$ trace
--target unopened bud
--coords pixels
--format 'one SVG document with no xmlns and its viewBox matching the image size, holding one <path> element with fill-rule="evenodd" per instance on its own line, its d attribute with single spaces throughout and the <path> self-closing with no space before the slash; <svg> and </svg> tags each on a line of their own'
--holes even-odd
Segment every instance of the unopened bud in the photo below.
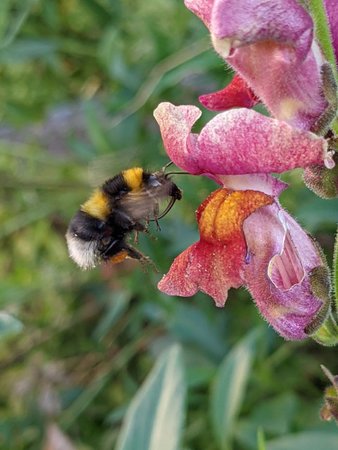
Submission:
<svg viewBox="0 0 338 450">
<path fill-rule="evenodd" d="M 333 161 L 335 162 L 335 167 L 329 169 L 323 166 L 317 165 L 311 167 L 305 168 L 303 178 L 307 187 L 320 197 L 325 199 L 329 199 L 338 197 L 338 155 L 336 152 L 333 157 Z"/>
</svg>

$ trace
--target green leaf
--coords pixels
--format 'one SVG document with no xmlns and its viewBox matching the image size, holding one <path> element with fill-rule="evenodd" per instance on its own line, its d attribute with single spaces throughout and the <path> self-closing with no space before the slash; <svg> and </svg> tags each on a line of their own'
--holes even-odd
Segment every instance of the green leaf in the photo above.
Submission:
<svg viewBox="0 0 338 450">
<path fill-rule="evenodd" d="M 234 438 L 239 445 L 244 448 L 248 448 L 257 449 L 257 440 L 260 435 L 260 430 L 264 430 L 265 435 L 282 436 L 290 433 L 293 422 L 299 411 L 300 406 L 297 400 L 297 396 L 292 393 L 283 393 L 277 396 L 275 395 L 270 399 L 266 398 L 263 402 L 258 402 L 250 414 L 243 419 L 239 420 L 236 426 Z"/>
<path fill-rule="evenodd" d="M 22 28 L 24 24 L 27 19 L 32 8 L 37 2 L 37 0 L 28 0 L 20 2 L 20 6 L 18 5 L 18 10 L 15 16 L 10 14 L 11 6 L 11 0 L 1 0 L 0 13 L 1 17 L 0 24 L 0 48 L 3 48 L 11 44 Z"/>
<path fill-rule="evenodd" d="M 258 333 L 256 331 L 251 333 L 232 349 L 232 350 L 224 359 L 218 371 L 212 391 L 211 396 L 211 418 L 215 436 L 219 444 L 220 448 L 224 449 L 228 446 L 234 430 L 234 423 L 240 409 L 242 403 L 247 382 L 250 375 L 251 364 L 254 352 L 254 347 L 257 340 Z"/>
<path fill-rule="evenodd" d="M 10 315 L 4 312 L 0 312 L 0 338 L 6 337 L 10 335 L 18 333 L 22 330 L 23 326 L 22 323 Z"/>
<path fill-rule="evenodd" d="M 10 45 L 5 48 L 0 49 L 0 62 L 7 64 L 22 63 L 33 60 L 33 59 L 48 58 L 57 50 L 57 45 L 53 42 L 47 39 L 30 39 L 20 40 L 18 39 Z"/>
<path fill-rule="evenodd" d="M 284 437 L 271 441 L 267 443 L 267 450 L 337 450 L 338 446 L 338 433 L 309 432 L 305 432 L 297 434 L 284 436 Z"/>
<path fill-rule="evenodd" d="M 126 310 L 130 299 L 130 291 L 122 291 L 113 294 L 112 298 L 112 302 L 106 312 L 102 317 L 92 334 L 93 338 L 98 341 L 102 340 L 113 327 L 117 321 Z"/>
<path fill-rule="evenodd" d="M 213 357 L 217 361 L 221 360 L 226 350 L 225 349 L 224 339 L 220 332 L 219 328 L 216 327 L 214 322 L 202 311 L 191 305 L 186 305 L 182 303 L 177 306 L 172 322 L 170 324 L 170 329 L 180 342 L 192 344 L 197 348 L 204 351 L 206 355 Z"/>
<path fill-rule="evenodd" d="M 160 357 L 150 374 L 132 401 L 126 415 L 118 440 L 116 450 L 177 450 L 179 446 L 184 416 L 185 384 L 182 362 L 181 351 L 178 346 L 174 346 L 170 350 Z"/>
<path fill-rule="evenodd" d="M 2 41 L 7 29 L 8 24 L 9 20 L 9 16 L 11 4 L 11 0 L 2 0 L 2 2 L 0 2 L 0 42 Z"/>
</svg>

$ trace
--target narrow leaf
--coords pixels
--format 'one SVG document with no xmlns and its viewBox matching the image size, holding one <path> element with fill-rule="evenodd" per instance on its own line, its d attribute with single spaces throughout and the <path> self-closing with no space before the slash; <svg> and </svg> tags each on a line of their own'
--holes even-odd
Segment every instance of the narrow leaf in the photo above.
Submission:
<svg viewBox="0 0 338 450">
<path fill-rule="evenodd" d="M 305 432 L 297 434 L 291 435 L 287 435 L 281 438 L 271 441 L 267 443 L 267 450 L 310 450 L 314 449 L 319 450 L 337 450 L 338 446 L 338 434 L 332 432 L 328 433 L 320 432 Z"/>
<path fill-rule="evenodd" d="M 8 25 L 9 20 L 9 16 L 11 4 L 10 0 L 2 0 L 0 3 L 0 42 L 2 43 L 3 38 L 5 35 Z"/>
<path fill-rule="evenodd" d="M 150 374 L 132 401 L 126 415 L 118 440 L 116 450 L 178 450 L 184 417 L 185 384 L 180 347 L 174 346 L 170 350 L 160 357 Z"/>
<path fill-rule="evenodd" d="M 257 331 L 250 334 L 236 345 L 223 361 L 218 371 L 212 391 L 211 396 L 211 418 L 215 436 L 221 449 L 226 448 L 233 433 L 234 423 L 241 407 L 247 382 L 250 375 L 250 371 L 252 359 L 254 352 L 254 345 L 257 339 Z"/>
</svg>

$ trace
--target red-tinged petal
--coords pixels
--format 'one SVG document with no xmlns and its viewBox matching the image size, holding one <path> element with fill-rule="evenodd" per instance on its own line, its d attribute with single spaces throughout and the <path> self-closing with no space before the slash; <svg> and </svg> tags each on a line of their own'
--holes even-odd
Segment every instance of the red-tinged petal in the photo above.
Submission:
<svg viewBox="0 0 338 450">
<path fill-rule="evenodd" d="M 197 213 L 200 235 L 200 241 L 194 244 L 177 257 L 172 265 L 168 274 L 163 277 L 158 286 L 160 290 L 170 295 L 189 296 L 193 295 L 199 290 L 213 297 L 217 306 L 223 306 L 227 297 L 227 293 L 230 287 L 239 287 L 242 283 L 242 272 L 246 254 L 246 245 L 242 229 L 244 220 L 259 208 L 272 203 L 274 199 L 263 193 L 255 191 L 233 191 L 225 189 L 219 189 L 211 194 L 198 209 Z"/>
<path fill-rule="evenodd" d="M 311 288 L 310 277 L 312 270 L 324 264 L 321 257 L 311 238 L 307 234 L 286 212 L 281 210 L 277 203 L 257 211 L 244 222 L 244 232 L 248 248 L 248 257 L 244 275 L 247 286 L 264 318 L 285 338 L 295 340 L 307 338 L 305 330 L 313 321 L 318 311 L 323 305 L 322 300 L 314 295 Z"/>
<path fill-rule="evenodd" d="M 245 255 L 245 242 L 230 243 L 227 247 L 224 245 L 216 245 L 203 241 L 199 241 L 188 248 L 175 259 L 169 271 L 158 284 L 158 288 L 163 292 L 169 295 L 181 296 L 186 297 L 194 295 L 199 291 L 203 292 L 213 298 L 218 307 L 224 306 L 227 296 L 228 290 L 232 287 L 237 288 L 242 285 L 242 280 L 240 276 L 240 270 L 243 263 L 243 255 Z"/>
<path fill-rule="evenodd" d="M 337 0 L 325 0 L 325 5 L 327 14 L 329 21 L 332 41 L 335 53 L 337 65 L 338 63 L 338 4 Z"/>
<path fill-rule="evenodd" d="M 243 79 L 239 75 L 235 75 L 230 83 L 223 89 L 213 93 L 200 96 L 199 100 L 203 106 L 210 110 L 217 111 L 223 111 L 235 107 L 240 107 L 251 108 L 257 104 L 259 100 Z"/>
<path fill-rule="evenodd" d="M 199 115 L 199 109 L 193 106 L 175 106 L 169 103 L 161 103 L 153 113 L 159 124 L 165 148 L 171 160 L 177 165 L 193 174 L 230 175 L 261 173 L 280 173 L 294 168 L 326 163 L 331 164 L 332 160 L 331 155 L 328 151 L 326 140 L 309 132 L 296 129 L 285 123 L 262 115 L 252 110 L 244 109 L 235 109 L 218 114 L 203 128 L 199 136 L 190 133 L 191 127 Z"/>
</svg>

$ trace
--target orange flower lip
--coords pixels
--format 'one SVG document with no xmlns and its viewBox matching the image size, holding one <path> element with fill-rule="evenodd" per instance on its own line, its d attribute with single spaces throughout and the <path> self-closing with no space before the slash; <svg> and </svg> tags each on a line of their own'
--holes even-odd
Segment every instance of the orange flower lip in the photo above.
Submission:
<svg viewBox="0 0 338 450">
<path fill-rule="evenodd" d="M 176 258 L 169 272 L 159 283 L 159 289 L 171 295 L 179 295 L 188 296 L 193 295 L 199 290 L 206 293 L 214 298 L 217 306 L 223 306 L 226 299 L 228 290 L 232 287 L 240 287 L 243 283 L 242 274 L 247 248 L 243 227 L 244 220 L 258 209 L 273 203 L 273 197 L 259 191 L 250 190 L 238 191 L 222 188 L 215 191 L 202 203 L 197 212 L 197 217 L 200 233 L 200 240 L 191 246 Z"/>
<path fill-rule="evenodd" d="M 199 226 L 200 235 L 202 240 L 212 243 L 216 241 L 223 243 L 234 241 L 236 239 L 244 238 L 242 228 L 244 220 L 258 208 L 269 205 L 273 203 L 273 198 L 265 193 L 251 190 L 235 191 L 228 189 L 221 188 L 213 192 L 203 203 L 197 211 L 197 219 Z"/>
</svg>

